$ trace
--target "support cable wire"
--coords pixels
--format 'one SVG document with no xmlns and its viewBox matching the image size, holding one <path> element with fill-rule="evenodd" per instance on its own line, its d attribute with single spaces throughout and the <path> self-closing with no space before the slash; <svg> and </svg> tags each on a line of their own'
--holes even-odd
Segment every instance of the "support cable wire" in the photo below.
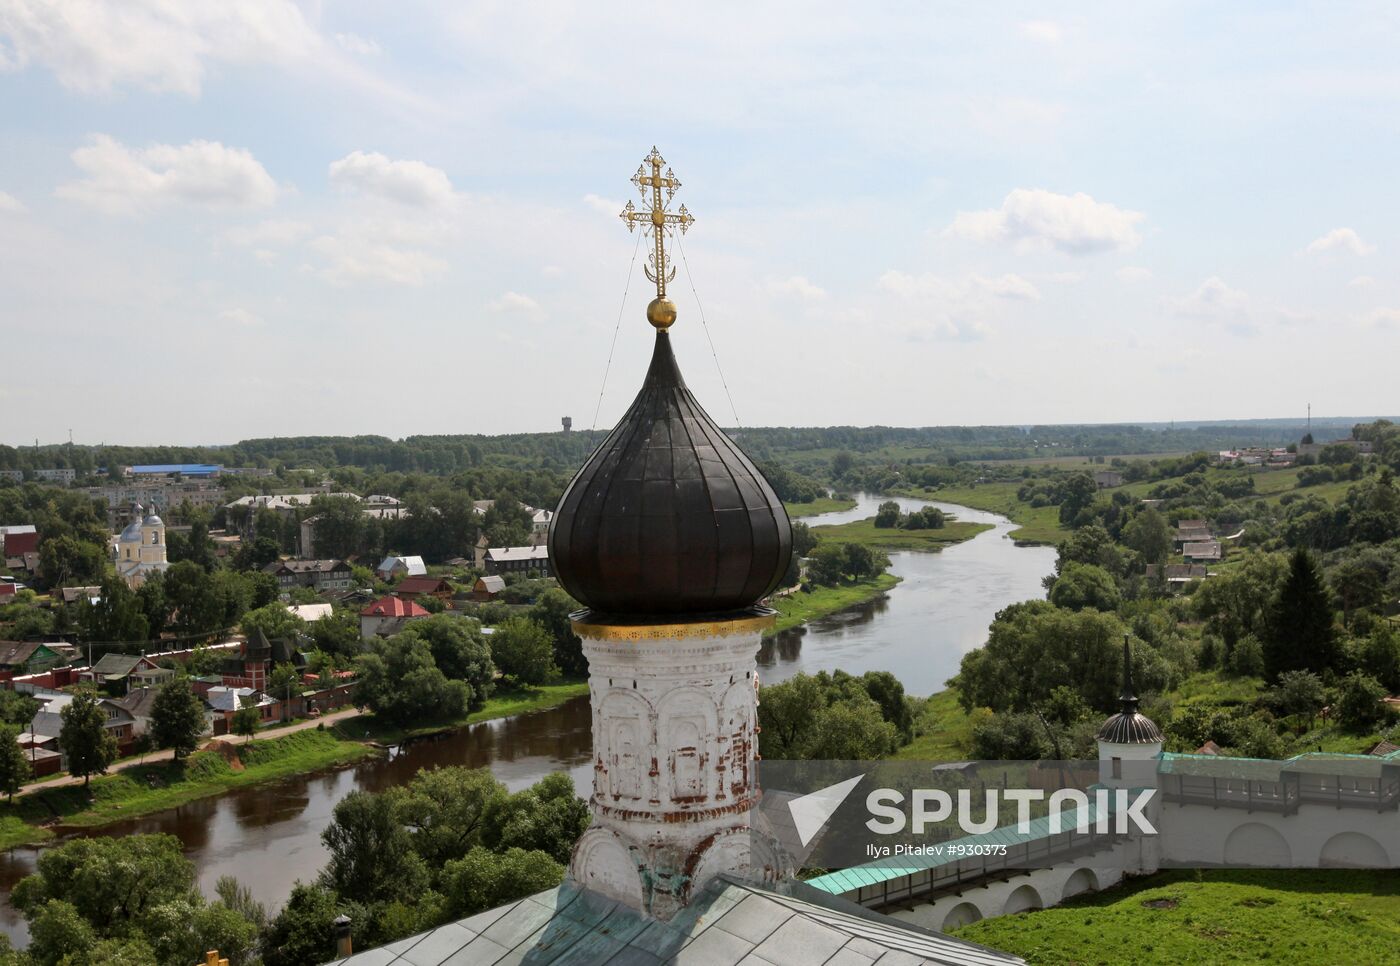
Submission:
<svg viewBox="0 0 1400 966">
<path fill-rule="evenodd" d="M 590 430 L 590 446 L 592 442 L 592 436 L 597 427 L 597 422 L 612 362 L 621 322 L 630 289 L 630 281 L 633 276 L 641 239 L 646 231 L 638 232 L 621 303 L 618 314 L 602 381 L 595 408 L 595 412 Z"/>
<path fill-rule="evenodd" d="M 700 301 L 686 257 L 680 232 L 674 235 L 687 275 L 687 279 L 692 290 L 711 352 L 734 418 L 736 428 L 742 428 L 742 424 L 739 418 L 723 371 L 718 358 L 702 305 Z"/>
</svg>

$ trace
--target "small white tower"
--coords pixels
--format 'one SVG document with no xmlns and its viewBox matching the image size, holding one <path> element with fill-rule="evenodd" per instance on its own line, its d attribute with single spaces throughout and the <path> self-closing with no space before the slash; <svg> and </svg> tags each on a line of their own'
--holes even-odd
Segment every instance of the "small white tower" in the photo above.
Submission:
<svg viewBox="0 0 1400 966">
<path fill-rule="evenodd" d="M 1163 738 L 1161 730 L 1152 720 L 1138 712 L 1139 704 L 1133 688 L 1129 639 L 1125 633 L 1123 645 L 1123 684 L 1120 696 L 1121 711 L 1106 719 L 1096 735 L 1099 750 L 1100 782 L 1109 787 L 1142 786 L 1141 776 L 1146 773 L 1145 767 L 1124 765 L 1128 762 L 1155 761 L 1162 754 Z"/>
<path fill-rule="evenodd" d="M 1129 637 L 1125 633 L 1123 645 L 1123 680 L 1120 712 L 1105 720 L 1097 734 L 1100 770 L 1099 784 L 1110 789 L 1143 789 L 1158 787 L 1157 762 L 1163 751 L 1163 736 L 1159 726 L 1138 711 L 1139 704 L 1133 688 Z M 1155 872 L 1160 864 L 1160 844 L 1156 836 L 1144 836 L 1124 844 L 1124 871 L 1137 872 Z M 1158 795 L 1147 805 L 1146 814 L 1153 825 L 1160 828 L 1161 801 Z"/>
</svg>

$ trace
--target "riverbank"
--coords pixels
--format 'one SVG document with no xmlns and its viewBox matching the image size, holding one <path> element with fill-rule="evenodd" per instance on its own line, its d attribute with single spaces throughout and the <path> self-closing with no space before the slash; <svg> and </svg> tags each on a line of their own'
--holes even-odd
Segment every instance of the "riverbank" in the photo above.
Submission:
<svg viewBox="0 0 1400 966">
<path fill-rule="evenodd" d="M 365 713 L 337 724 L 334 731 L 345 740 L 370 742 L 380 745 L 395 745 L 407 740 L 437 735 L 478 723 L 551 708 L 571 699 L 589 694 L 587 680 L 568 679 L 559 682 L 526 688 L 508 687 L 498 683 L 495 691 L 482 708 L 456 720 L 412 727 L 404 727 L 380 720 L 372 713 Z"/>
<path fill-rule="evenodd" d="M 330 731 L 311 729 L 272 739 L 248 743 L 214 742 L 180 762 L 166 760 L 137 765 L 109 775 L 94 777 L 88 786 L 77 784 L 37 790 L 9 804 L 0 805 L 0 850 L 26 844 L 37 844 L 54 836 L 53 827 L 91 827 L 164 810 L 236 788 L 347 764 L 375 753 L 370 746 L 340 738 Z"/>
<path fill-rule="evenodd" d="M 944 527 L 935 529 L 908 530 L 896 528 L 876 528 L 873 518 L 840 524 L 813 526 L 812 531 L 821 539 L 841 543 L 850 542 L 885 550 L 938 551 L 947 546 L 963 542 L 993 528 L 993 524 L 953 521 L 946 523 Z"/>
<path fill-rule="evenodd" d="M 1008 536 L 1019 545 L 1040 545 L 1055 546 L 1066 538 L 1069 532 L 1060 526 L 1057 506 L 1032 507 L 1016 498 L 1021 482 L 1007 481 L 956 487 L 945 487 L 934 490 L 908 487 L 892 490 L 893 495 L 919 499 L 953 503 L 1002 515 L 1019 525 L 1018 529 L 1011 531 Z"/>
<path fill-rule="evenodd" d="M 847 497 L 838 498 L 822 498 L 807 502 L 795 503 L 784 503 L 784 507 L 790 518 L 795 520 L 800 517 L 808 517 L 820 514 L 851 510 L 857 506 L 857 500 Z"/>
<path fill-rule="evenodd" d="M 890 573 L 882 573 L 876 577 L 834 587 L 816 586 L 810 591 L 799 591 L 773 600 L 772 605 L 779 613 L 777 624 L 770 634 L 780 632 L 877 598 L 900 583 L 900 578 Z"/>
<path fill-rule="evenodd" d="M 1179 963 L 1280 961 L 1294 964 L 1393 963 L 1400 936 L 1400 872 L 1357 870 L 1165 870 L 1100 892 L 1074 898 L 1055 908 L 997 917 L 954 930 L 956 936 L 1024 957 L 1031 964 L 1093 963 L 1108 966 L 1131 966 L 1148 961 Z"/>
</svg>

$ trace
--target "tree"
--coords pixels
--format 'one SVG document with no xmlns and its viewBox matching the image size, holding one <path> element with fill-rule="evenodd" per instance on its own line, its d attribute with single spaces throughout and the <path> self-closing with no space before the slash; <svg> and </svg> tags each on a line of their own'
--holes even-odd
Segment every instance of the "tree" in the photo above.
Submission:
<svg viewBox="0 0 1400 966">
<path fill-rule="evenodd" d="M 463 858 L 449 863 L 443 870 L 444 892 L 449 915 L 455 917 L 470 915 L 553 887 L 563 880 L 564 866 L 543 852 L 511 848 L 501 855 L 481 847 L 472 848 Z"/>
<path fill-rule="evenodd" d="M 357 678 L 353 694 L 355 704 L 369 708 L 390 723 L 402 725 L 425 720 L 456 720 L 466 713 L 473 692 L 466 682 L 449 680 L 437 667 L 427 644 L 419 639 L 401 634 L 390 639 L 372 642 L 370 651 L 356 659 Z"/>
<path fill-rule="evenodd" d="M 393 797 L 396 817 L 410 832 L 412 849 L 427 862 L 430 869 L 440 869 L 449 861 L 462 857 L 473 846 L 483 844 L 491 818 L 510 797 L 506 787 L 485 768 L 473 769 L 456 766 L 421 770 L 406 786 L 397 787 L 385 793 Z"/>
<path fill-rule="evenodd" d="M 17 730 L 27 730 L 27 726 L 31 723 L 40 706 L 39 702 L 30 696 L 14 691 L 0 689 L 0 721 L 19 726 Z"/>
<path fill-rule="evenodd" d="M 805 557 L 809 555 L 816 546 L 818 541 L 816 536 L 807 523 L 800 521 L 793 521 L 791 525 L 792 535 L 792 548 L 794 556 Z"/>
<path fill-rule="evenodd" d="M 553 588 L 541 594 L 529 612 L 529 617 L 548 631 L 553 640 L 553 651 L 554 663 L 565 677 L 586 677 L 589 666 L 582 650 L 582 641 L 573 631 L 570 614 L 579 609 L 579 603 L 561 589 Z"/>
<path fill-rule="evenodd" d="M 83 778 L 85 787 L 89 786 L 91 774 L 103 774 L 118 754 L 117 740 L 106 728 L 106 716 L 92 691 L 84 690 L 76 694 L 71 702 L 60 711 L 62 723 L 59 738 L 59 744 L 68 760 L 70 774 Z"/>
<path fill-rule="evenodd" d="M 1056 606 L 1077 611 L 1089 608 L 1101 611 L 1115 611 L 1120 603 L 1119 591 L 1112 576 L 1100 566 L 1072 562 L 1067 564 L 1055 580 L 1049 595 L 1050 602 Z"/>
<path fill-rule="evenodd" d="M 472 619 L 443 614 L 411 622 L 394 640 L 400 642 L 417 640 L 427 644 L 435 665 L 448 679 L 465 683 L 469 689 L 468 707 L 474 710 L 482 707 L 494 688 L 495 666 L 492 659 L 492 647 L 481 632 L 479 623 Z"/>
<path fill-rule="evenodd" d="M 234 734 L 243 735 L 249 742 L 260 726 L 261 716 L 259 710 L 256 706 L 247 706 L 237 710 L 232 717 L 231 729 Z"/>
<path fill-rule="evenodd" d="M 140 932 L 151 909 L 187 897 L 195 885 L 195 866 L 182 854 L 180 841 L 173 836 L 136 834 L 119 837 L 78 838 L 41 851 L 34 873 L 16 884 L 11 902 L 29 918 L 39 914 L 47 903 L 55 899 L 70 904 L 100 937 Z"/>
<path fill-rule="evenodd" d="M 899 504 L 894 501 L 888 501 L 880 504 L 873 523 L 876 528 L 894 528 L 898 526 L 901 512 Z"/>
<path fill-rule="evenodd" d="M 831 586 L 841 583 L 844 578 L 847 559 L 843 546 L 832 543 L 821 543 L 815 548 L 810 557 L 808 569 L 809 577 L 814 583 Z"/>
<path fill-rule="evenodd" d="M 28 953 L 40 966 L 59 966 L 64 963 L 92 961 L 86 957 L 97 941 L 92 928 L 70 903 L 59 900 L 50 900 L 33 913 L 29 921 L 30 942 Z"/>
<path fill-rule="evenodd" d="M 1359 734 L 1367 732 L 1382 718 L 1384 711 L 1383 700 L 1386 696 L 1386 689 L 1373 677 L 1362 672 L 1353 672 L 1344 678 L 1336 704 L 1337 721 L 1347 730 Z"/>
<path fill-rule="evenodd" d="M 166 903 L 152 910 L 144 924 L 146 933 L 151 939 L 157 961 L 171 965 L 196 964 L 203 961 L 203 954 L 209 950 L 218 950 L 221 957 L 238 966 L 245 966 L 252 961 L 257 941 L 258 926 L 239 912 L 219 902 L 208 903 L 196 892 L 182 899 Z"/>
<path fill-rule="evenodd" d="M 363 902 L 391 901 L 416 897 L 427 888 L 429 873 L 423 858 L 412 849 L 412 836 L 397 815 L 393 797 L 353 791 L 334 806 L 332 821 L 322 833 L 322 840 L 331 857 L 321 874 L 321 882 L 342 897 Z"/>
<path fill-rule="evenodd" d="M 31 776 L 31 765 L 18 741 L 19 728 L 10 724 L 0 724 L 0 791 L 6 794 L 12 803 L 15 794 Z"/>
<path fill-rule="evenodd" d="M 263 936 L 264 958 L 268 966 L 304 966 L 309 963 L 326 963 L 336 958 L 332 922 L 341 912 L 341 904 L 334 892 L 324 885 L 298 883 L 293 888 L 290 896 Z"/>
<path fill-rule="evenodd" d="M 1272 705 L 1282 716 L 1306 715 L 1311 721 L 1326 704 L 1326 694 L 1322 680 L 1314 673 L 1307 671 L 1286 671 L 1280 674 L 1278 683 L 1271 693 Z"/>
<path fill-rule="evenodd" d="M 206 725 L 202 704 L 191 688 L 188 678 L 180 676 L 167 681 L 160 687 L 153 702 L 150 731 L 158 748 L 171 748 L 177 761 L 195 750 Z"/>
<path fill-rule="evenodd" d="M 563 865 L 568 863 L 574 845 L 589 825 L 591 816 L 587 805 L 576 793 L 572 778 L 565 772 L 553 772 L 523 791 L 494 799 L 486 814 L 485 840 L 496 852 L 518 848 L 528 851 L 541 851 Z"/>
<path fill-rule="evenodd" d="M 1320 671 L 1338 668 L 1341 656 L 1334 626 L 1330 598 L 1315 559 L 1306 549 L 1298 547 L 1289 562 L 1289 572 L 1270 609 L 1264 644 L 1264 661 L 1267 674 L 1274 679 L 1286 670 L 1309 670 Z"/>
<path fill-rule="evenodd" d="M 843 450 L 838 452 L 832 457 L 831 466 L 832 479 L 838 480 L 853 469 L 855 465 L 855 457 L 849 452 Z"/>
<path fill-rule="evenodd" d="M 141 642 L 148 640 L 149 626 L 140 602 L 122 579 L 112 575 L 101 581 L 101 590 L 96 603 L 84 602 L 80 604 L 79 621 L 85 639 L 104 643 Z"/>
<path fill-rule="evenodd" d="M 492 659 L 503 675 L 514 680 L 516 684 L 530 686 L 540 684 L 559 674 L 553 660 L 553 640 L 544 628 L 527 617 L 512 617 L 496 627 L 490 639 Z"/>
<path fill-rule="evenodd" d="M 1374 625 L 1368 637 L 1364 640 L 1359 657 L 1362 670 L 1378 680 L 1389 693 L 1400 693 L 1400 636 L 1396 635 L 1389 622 L 1381 621 Z"/>
<path fill-rule="evenodd" d="M 1062 525 L 1073 526 L 1080 513 L 1090 507 L 1097 495 L 1098 489 L 1093 477 L 1087 473 L 1080 472 L 1073 474 L 1061 484 L 1058 518 Z"/>
<path fill-rule="evenodd" d="M 232 558 L 232 564 L 235 569 L 246 571 L 259 571 L 264 567 L 280 559 L 281 549 L 277 541 L 264 536 L 259 536 L 249 543 L 244 543 Z"/>
<path fill-rule="evenodd" d="M 243 633 L 250 635 L 259 630 L 270 640 L 295 640 L 306 628 L 306 622 L 283 605 L 275 602 L 250 610 L 243 614 L 240 624 Z"/>
<path fill-rule="evenodd" d="M 1135 514 L 1124 527 L 1122 535 L 1123 542 L 1138 553 L 1147 562 L 1160 565 L 1170 556 L 1173 546 L 1173 534 L 1165 517 L 1153 507 L 1148 507 Z"/>
<path fill-rule="evenodd" d="M 46 586 L 54 588 L 67 584 L 85 584 L 93 582 L 101 578 L 106 568 L 107 555 L 103 546 L 65 535 L 45 539 L 40 546 L 39 576 Z"/>
</svg>

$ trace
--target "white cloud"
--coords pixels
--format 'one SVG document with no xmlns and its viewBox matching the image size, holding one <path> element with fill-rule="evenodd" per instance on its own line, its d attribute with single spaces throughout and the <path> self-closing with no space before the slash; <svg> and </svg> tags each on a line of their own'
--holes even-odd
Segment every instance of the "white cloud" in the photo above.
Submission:
<svg viewBox="0 0 1400 966">
<path fill-rule="evenodd" d="M 786 279 L 770 281 L 767 286 L 767 291 L 774 295 L 789 295 L 805 301 L 817 301 L 826 299 L 829 295 L 824 289 L 814 284 L 803 275 L 795 275 Z"/>
<path fill-rule="evenodd" d="M 415 160 L 392 160 L 380 153 L 356 151 L 329 165 L 330 182 L 339 188 L 388 199 L 402 204 L 423 207 L 441 206 L 452 202 L 455 196 L 451 183 L 443 170 Z"/>
<path fill-rule="evenodd" d="M 446 269 L 447 263 L 440 258 L 420 250 L 401 248 L 360 234 L 321 235 L 309 243 L 310 247 L 328 260 L 328 265 L 320 273 L 323 277 L 336 282 L 346 282 L 364 279 L 386 281 L 397 284 L 419 286 L 430 276 Z"/>
<path fill-rule="evenodd" d="M 1195 318 L 1227 320 L 1241 316 L 1248 302 L 1248 296 L 1242 291 L 1232 288 L 1218 277 L 1213 276 L 1202 283 L 1191 295 L 1170 301 L 1171 308 L 1179 315 Z"/>
<path fill-rule="evenodd" d="M 348 33 L 336 33 L 334 37 L 337 44 L 348 53 L 364 56 L 378 56 L 382 51 L 380 45 L 374 40 L 362 37 L 356 34 Z"/>
<path fill-rule="evenodd" d="M 241 247 L 266 246 L 285 247 L 296 243 L 309 236 L 313 230 L 311 224 L 289 219 L 268 219 L 253 225 L 238 226 L 228 229 L 225 233 L 225 238 L 232 243 Z"/>
<path fill-rule="evenodd" d="M 1378 308 L 1369 313 L 1364 319 L 1365 323 L 1373 327 L 1390 329 L 1400 327 L 1400 309 L 1390 308 Z"/>
<path fill-rule="evenodd" d="M 0 191 L 0 212 L 22 213 L 27 210 L 26 206 L 15 197 L 5 192 Z"/>
<path fill-rule="evenodd" d="M 1145 281 L 1150 279 L 1153 275 L 1150 269 L 1140 266 L 1124 266 L 1116 271 L 1116 277 L 1121 281 L 1127 283 L 1136 283 Z"/>
<path fill-rule="evenodd" d="M 1054 44 L 1059 43 L 1063 36 L 1063 31 L 1059 24 L 1052 21 L 1043 20 L 1024 21 L 1019 26 L 1019 30 L 1022 36 L 1041 43 Z"/>
<path fill-rule="evenodd" d="M 130 213 L 169 203 L 186 203 L 212 208 L 256 207 L 270 205 L 277 196 L 277 186 L 262 165 L 246 150 L 228 147 L 218 142 L 198 140 L 182 145 L 155 144 L 147 148 L 133 149 L 106 135 L 94 135 L 91 144 L 73 151 L 72 160 L 87 177 L 57 187 L 56 195 L 111 213 Z"/>
<path fill-rule="evenodd" d="M 497 312 L 517 312 L 534 313 L 540 311 L 540 304 L 530 296 L 511 291 L 507 291 L 488 305 L 491 310 Z"/>
<path fill-rule="evenodd" d="M 1365 275 L 1361 275 L 1350 280 L 1348 284 L 1351 287 L 1361 288 L 1374 286 L 1378 282 L 1373 276 Z"/>
<path fill-rule="evenodd" d="M 198 96 L 209 64 L 249 64 L 296 61 L 319 45 L 319 39 L 295 3 L 285 0 L 6 0 L 0 4 L 0 70 L 18 70 L 34 64 L 51 70 L 65 87 L 88 93 L 103 93 L 122 86 Z"/>
<path fill-rule="evenodd" d="M 1121 208 L 1109 203 L 1096 201 L 1087 194 L 1062 195 L 1041 189 L 1016 189 L 1007 195 L 999 209 L 959 213 L 945 233 L 977 240 L 1010 243 L 1021 249 L 1054 249 L 1073 255 L 1134 248 L 1141 240 L 1134 226 L 1145 217 L 1142 213 Z"/>
<path fill-rule="evenodd" d="M 1041 299 L 1041 293 L 1033 284 L 1021 276 L 1014 274 L 1005 274 L 997 278 L 990 278 L 979 276 L 973 276 L 973 282 L 991 294 L 1000 298 L 1035 301 Z"/>
<path fill-rule="evenodd" d="M 1374 245 L 1367 243 L 1351 228 L 1341 227 L 1332 230 L 1309 243 L 1306 250 L 1310 255 L 1335 251 L 1344 251 L 1357 256 L 1367 256 L 1377 251 Z"/>
<path fill-rule="evenodd" d="M 621 212 L 624 206 L 623 202 L 605 198 L 593 193 L 588 193 L 582 199 L 585 205 L 602 214 L 617 215 Z"/>
<path fill-rule="evenodd" d="M 259 316 L 249 310 L 239 307 L 222 311 L 219 315 L 219 320 L 240 326 L 250 328 L 261 327 L 265 321 Z"/>
</svg>

